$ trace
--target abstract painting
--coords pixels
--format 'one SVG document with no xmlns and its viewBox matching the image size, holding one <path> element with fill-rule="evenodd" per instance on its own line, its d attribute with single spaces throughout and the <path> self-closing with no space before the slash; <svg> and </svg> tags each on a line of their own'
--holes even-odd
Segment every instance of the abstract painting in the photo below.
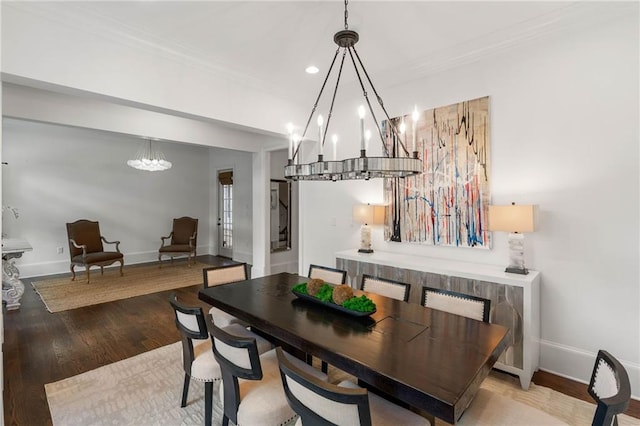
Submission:
<svg viewBox="0 0 640 426">
<path fill-rule="evenodd" d="M 383 122 L 386 147 L 390 154 L 416 151 L 423 162 L 423 173 L 414 177 L 385 179 L 384 188 L 387 208 L 385 226 L 385 241 L 412 242 L 438 246 L 490 248 L 490 234 L 487 229 L 487 212 L 490 199 L 489 182 L 490 139 L 489 126 L 489 96 L 398 117 Z M 398 131 L 393 133 L 392 126 Z"/>
</svg>

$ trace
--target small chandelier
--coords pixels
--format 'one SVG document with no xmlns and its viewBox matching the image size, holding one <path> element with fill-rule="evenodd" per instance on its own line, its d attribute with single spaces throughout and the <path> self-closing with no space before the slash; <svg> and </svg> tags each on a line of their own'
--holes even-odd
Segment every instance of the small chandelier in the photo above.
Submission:
<svg viewBox="0 0 640 426">
<path fill-rule="evenodd" d="M 380 178 L 402 178 L 423 173 L 422 162 L 418 157 L 415 140 L 415 125 L 413 147 L 411 155 L 402 140 L 404 125 L 399 131 L 387 112 L 382 99 L 378 94 L 355 48 L 359 38 L 358 33 L 348 28 L 348 0 L 345 0 L 344 21 L 344 29 L 334 34 L 334 41 L 338 46 L 328 71 L 312 109 L 301 137 L 293 134 L 293 124 L 288 124 L 289 142 L 288 162 L 284 169 L 285 178 L 296 181 L 301 180 L 325 180 L 329 181 Z M 364 122 L 366 111 L 364 106 L 359 107 L 360 127 L 360 156 L 339 161 L 335 158 L 337 137 L 333 136 L 334 161 L 325 161 L 323 151 L 344 63 L 348 52 L 364 97 L 382 144 L 384 157 L 368 157 L 366 153 L 368 140 L 371 135 L 369 131 L 365 131 Z M 299 152 L 301 143 L 304 139 L 325 87 L 340 52 L 342 52 L 336 83 L 327 117 L 327 121 L 323 131 L 324 118 L 318 114 L 317 121 L 319 131 L 318 161 L 307 164 L 300 164 Z M 372 105 L 365 87 L 364 80 L 368 83 L 387 120 L 388 126 L 386 133 L 391 142 L 388 146 L 385 142 L 385 136 L 377 121 Z"/>
<path fill-rule="evenodd" d="M 162 152 L 152 149 L 151 143 L 151 139 L 142 143 L 140 148 L 137 153 L 135 159 L 129 160 L 127 161 L 127 165 L 136 169 L 146 171 L 164 171 L 169 169 L 172 167 L 172 163 L 166 160 Z"/>
</svg>

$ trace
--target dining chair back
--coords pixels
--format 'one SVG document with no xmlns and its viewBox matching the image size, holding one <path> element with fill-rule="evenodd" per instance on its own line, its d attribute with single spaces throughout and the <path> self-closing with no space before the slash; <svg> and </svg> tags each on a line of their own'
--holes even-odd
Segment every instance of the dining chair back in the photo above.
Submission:
<svg viewBox="0 0 640 426">
<path fill-rule="evenodd" d="M 203 276 L 204 288 L 241 281 L 247 280 L 249 275 L 248 272 L 248 265 L 245 263 L 233 264 L 203 268 Z"/>
<path fill-rule="evenodd" d="M 247 280 L 249 275 L 248 272 L 248 265 L 244 263 L 233 264 L 203 268 L 203 278 L 204 288 Z M 234 316 L 225 312 L 218 308 L 213 307 L 208 311 L 217 327 L 223 327 L 235 323 L 247 325 Z"/>
<path fill-rule="evenodd" d="M 310 264 L 309 270 L 308 277 L 314 279 L 320 279 L 328 283 L 335 284 L 342 284 L 346 283 L 347 271 L 318 265 Z"/>
<path fill-rule="evenodd" d="M 485 322 L 489 322 L 489 317 L 491 304 L 491 300 L 479 297 L 456 292 L 433 288 L 424 286 L 422 289 L 422 305 L 429 308 L 440 310 Z"/>
<path fill-rule="evenodd" d="M 407 302 L 409 298 L 410 288 L 410 284 L 390 279 L 372 276 L 367 274 L 363 274 L 360 289 L 364 291 L 381 295 L 387 297 Z"/>
<path fill-rule="evenodd" d="M 223 406 L 223 416 L 222 425 L 227 426 L 230 419 L 234 424 L 285 424 L 295 419 L 296 415 L 287 402 L 278 372 L 278 365 L 274 349 L 260 355 L 257 349 L 256 339 L 235 336 L 214 325 L 212 327 L 213 349 L 214 355 L 220 365 L 223 379 L 219 395 Z M 314 371 L 315 376 L 326 381 L 327 376 L 298 361 L 299 364 Z"/>
<path fill-rule="evenodd" d="M 422 417 L 406 409 L 396 405 L 348 381 L 344 381 L 337 385 L 325 382 L 309 374 L 292 363 L 281 348 L 277 347 L 275 351 L 278 359 L 280 374 L 286 397 L 289 404 L 300 417 L 302 425 L 306 426 L 327 425 L 371 425 L 372 423 L 394 425 L 430 425 L 429 421 Z"/>
<path fill-rule="evenodd" d="M 631 396 L 631 388 L 628 374 L 624 367 L 619 361 L 606 351 L 599 350 L 592 373 L 588 390 L 589 393 L 595 401 L 597 405 L 592 424 L 593 426 L 618 425 L 617 415 L 624 412 L 629 404 Z"/>
</svg>

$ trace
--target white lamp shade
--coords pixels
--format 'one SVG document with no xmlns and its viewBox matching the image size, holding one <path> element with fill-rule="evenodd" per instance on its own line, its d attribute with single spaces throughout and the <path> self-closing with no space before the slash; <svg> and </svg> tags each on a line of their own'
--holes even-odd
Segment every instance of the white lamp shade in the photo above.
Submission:
<svg viewBox="0 0 640 426">
<path fill-rule="evenodd" d="M 489 206 L 488 215 L 488 229 L 491 231 L 499 231 L 515 233 L 528 233 L 534 231 L 534 205 L 513 205 L 497 206 L 493 205 Z"/>
<path fill-rule="evenodd" d="M 369 225 L 378 225 L 384 223 L 385 211 L 385 207 L 376 205 L 363 204 L 353 206 L 353 218 L 354 222 Z"/>
</svg>

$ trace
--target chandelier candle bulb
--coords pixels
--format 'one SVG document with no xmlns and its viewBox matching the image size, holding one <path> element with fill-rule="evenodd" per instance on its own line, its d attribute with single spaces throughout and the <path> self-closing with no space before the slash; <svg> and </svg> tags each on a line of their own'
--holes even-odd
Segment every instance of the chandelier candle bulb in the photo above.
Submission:
<svg viewBox="0 0 640 426">
<path fill-rule="evenodd" d="M 323 135 L 322 133 L 323 119 L 322 115 L 319 115 L 317 119 L 318 129 L 319 134 L 318 139 L 319 146 L 318 153 L 319 157 L 319 161 L 322 161 L 323 151 Z"/>
<path fill-rule="evenodd" d="M 367 129 L 365 132 L 365 150 L 369 151 L 368 150 L 369 146 L 369 141 L 371 137 L 371 131 Z"/>
<path fill-rule="evenodd" d="M 337 161 L 337 147 L 338 137 L 335 133 L 332 137 L 333 147 L 333 160 L 336 161 Z"/>
<path fill-rule="evenodd" d="M 359 115 L 360 119 L 360 126 L 361 146 L 361 157 L 366 151 L 365 144 L 364 127 L 365 107 L 361 105 L 358 110 Z"/>
<path fill-rule="evenodd" d="M 288 122 L 287 126 L 287 130 L 289 137 L 289 154 L 288 159 L 291 160 L 293 159 L 294 150 L 293 135 L 293 124 Z"/>
<path fill-rule="evenodd" d="M 412 114 L 412 152 L 417 152 L 417 143 L 416 145 L 417 137 L 417 123 L 419 118 L 419 114 L 417 110 L 417 107 L 414 107 L 414 110 Z"/>
<path fill-rule="evenodd" d="M 294 134 L 292 137 L 294 149 L 294 152 L 298 151 L 296 156 L 295 154 L 295 164 L 299 164 L 299 161 L 301 154 L 299 146 L 301 141 L 300 135 Z"/>
</svg>

